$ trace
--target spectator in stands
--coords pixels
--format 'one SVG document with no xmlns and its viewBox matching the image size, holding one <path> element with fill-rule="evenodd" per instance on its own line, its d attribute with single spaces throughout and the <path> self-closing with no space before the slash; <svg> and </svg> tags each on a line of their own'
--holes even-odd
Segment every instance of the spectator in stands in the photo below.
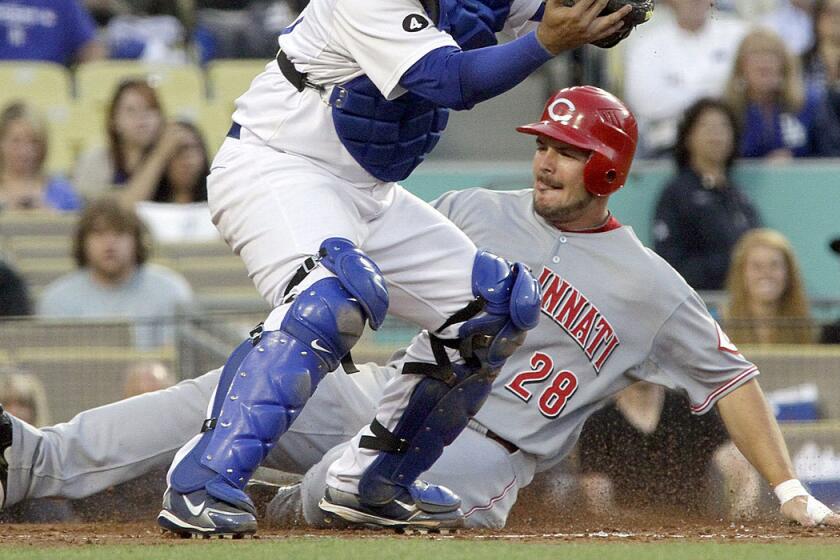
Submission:
<svg viewBox="0 0 840 560">
<path fill-rule="evenodd" d="M 826 344 L 840 344 L 840 318 L 836 322 L 824 326 L 822 333 L 820 342 Z M 840 237 L 837 237 L 830 242 L 829 246 L 831 250 L 839 256 L 840 256 Z"/>
<path fill-rule="evenodd" d="M 48 146 L 45 122 L 21 101 L 9 105 L 0 114 L 0 209 L 11 210 L 50 209 L 61 211 L 72 211 L 81 208 L 81 199 L 69 182 L 57 176 L 50 177 L 44 172 L 44 167 Z"/>
<path fill-rule="evenodd" d="M 723 313 L 726 331 L 736 344 L 810 343 L 815 341 L 815 331 L 797 260 L 792 245 L 781 233 L 770 229 L 757 229 L 745 234 L 739 241 L 733 251 L 732 263 L 727 279 L 728 302 Z"/>
<path fill-rule="evenodd" d="M 47 403 L 46 391 L 40 380 L 34 375 L 16 368 L 3 368 L 0 372 L 0 401 L 7 412 L 36 427 L 50 426 L 51 420 Z"/>
<path fill-rule="evenodd" d="M 123 82 L 118 86 L 107 111 L 106 125 L 108 141 L 108 147 L 96 148 L 82 156 L 75 173 L 74 183 L 82 194 L 89 199 L 112 192 L 125 202 L 130 203 L 148 199 L 156 189 L 172 156 L 187 139 L 183 127 L 166 124 L 162 106 L 154 89 L 143 80 L 131 79 Z"/>
<path fill-rule="evenodd" d="M 158 242 L 213 241 L 219 239 L 218 231 L 212 223 L 207 203 L 206 179 L 209 172 L 209 155 L 201 132 L 189 122 L 180 122 L 175 125 L 183 129 L 182 143 L 172 156 L 154 193 L 149 201 L 138 202 L 136 206 L 137 211 L 151 231 L 153 237 Z"/>
<path fill-rule="evenodd" d="M 197 25 L 208 31 L 210 44 L 205 46 L 211 58 L 273 58 L 278 48 L 277 37 L 282 30 L 296 18 L 307 2 L 300 0 L 196 0 L 196 15 Z"/>
<path fill-rule="evenodd" d="M 36 427 L 49 426 L 51 422 L 45 390 L 41 381 L 34 375 L 17 368 L 1 368 L 0 373 L 0 402 L 9 413 Z M 21 503 L 0 511 L 0 523 L 66 522 L 75 520 L 75 514 L 68 500 L 60 499 L 39 499 L 29 503 Z"/>
<path fill-rule="evenodd" d="M 680 514 L 691 513 L 698 515 L 706 512 L 723 497 L 730 517 L 750 516 L 756 512 L 760 493 L 759 476 L 730 440 L 716 410 L 700 417 L 691 414 L 689 403 L 684 397 L 661 386 L 643 382 L 638 382 L 619 393 L 613 402 L 590 417 L 585 424 L 578 443 L 580 467 L 580 485 L 585 503 L 591 511 L 600 514 L 622 515 L 626 512 L 679 510 Z M 711 485 L 715 469 L 722 479 L 724 491 L 717 490 Z"/>
<path fill-rule="evenodd" d="M 31 305 L 29 296 L 27 286 L 24 280 L 13 268 L 0 257 L 0 317 L 23 316 L 31 314 Z"/>
<path fill-rule="evenodd" d="M 52 62 L 68 66 L 75 64 L 105 58 L 105 49 L 97 39 L 94 22 L 78 0 L 27 0 L 23 2 L 16 0 L 0 0 L 0 60 L 22 60 Z"/>
<path fill-rule="evenodd" d="M 186 121 L 178 121 L 171 126 L 180 129 L 179 136 L 180 142 L 171 155 L 163 174 L 150 200 L 159 203 L 176 203 L 183 204 L 207 201 L 207 178 L 210 166 L 210 157 L 202 134 L 194 124 Z"/>
<path fill-rule="evenodd" d="M 84 5 L 96 24 L 100 29 L 104 29 L 108 22 L 116 16 L 130 13 L 130 7 L 127 0 L 84 0 Z"/>
<path fill-rule="evenodd" d="M 840 120 L 840 0 L 816 0 L 814 6 L 814 26 L 816 39 L 813 47 L 805 57 L 805 71 L 808 84 L 812 87 L 826 92 L 829 106 L 836 117 Z"/>
<path fill-rule="evenodd" d="M 781 38 L 773 31 L 758 28 L 749 33 L 739 47 L 734 67 L 726 89 L 726 99 L 733 109 L 742 127 L 741 156 L 785 160 L 795 157 L 825 157 L 840 156 L 840 123 L 828 107 L 825 93 L 813 88 L 807 88 L 802 77 L 799 62 L 787 49 Z"/>
<path fill-rule="evenodd" d="M 677 173 L 666 185 L 656 206 L 653 233 L 656 251 L 680 273 L 692 287 L 698 290 L 723 290 L 731 250 L 740 236 L 750 229 L 758 226 L 760 221 L 754 206 L 733 180 L 732 169 L 738 149 L 737 145 L 738 129 L 733 113 L 723 102 L 709 98 L 696 101 L 686 112 L 679 126 L 674 155 Z"/>
<path fill-rule="evenodd" d="M 171 64 L 190 62 L 188 20 L 192 18 L 191 9 L 193 1 L 173 0 L 132 0 L 130 13 L 117 6 L 111 6 L 114 10 L 105 25 L 104 35 L 111 58 L 126 59 L 140 59 L 146 62 Z"/>
<path fill-rule="evenodd" d="M 43 316 L 85 318 L 120 317 L 136 321 L 137 346 L 150 347 L 171 343 L 174 319 L 192 306 L 194 294 L 185 279 L 173 271 L 160 266 L 146 263 L 150 249 L 145 227 L 134 211 L 127 208 L 114 198 L 104 198 L 90 204 L 82 213 L 74 239 L 73 254 L 79 270 L 59 278 L 46 287 L 38 305 L 38 314 Z"/>
<path fill-rule="evenodd" d="M 688 106 L 701 97 L 722 95 L 737 47 L 746 30 L 744 22 L 730 15 L 717 12 L 712 18 L 713 2 L 693 0 L 671 0 L 674 18 L 662 18 L 660 23 L 648 29 L 640 28 L 627 42 L 624 56 L 625 78 L 625 98 L 636 116 L 644 144 L 640 146 L 640 156 L 662 156 L 674 145 L 678 120 Z"/>
<path fill-rule="evenodd" d="M 165 365 L 159 362 L 149 361 L 135 364 L 128 368 L 123 379 L 123 398 L 127 398 L 167 388 L 175 384 L 175 378 Z"/>
</svg>

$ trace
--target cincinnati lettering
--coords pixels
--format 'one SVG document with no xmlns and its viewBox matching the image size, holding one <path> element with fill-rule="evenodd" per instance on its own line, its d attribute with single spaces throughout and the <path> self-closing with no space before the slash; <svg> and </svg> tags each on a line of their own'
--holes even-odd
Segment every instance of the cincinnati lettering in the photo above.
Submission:
<svg viewBox="0 0 840 560">
<path fill-rule="evenodd" d="M 620 344 L 618 337 L 613 327 L 591 302 L 580 291 L 547 267 L 543 267 L 539 280 L 542 292 L 541 311 L 548 316 L 570 336 L 578 344 L 592 364 L 596 372 L 600 372 L 602 367 Z"/>
</svg>

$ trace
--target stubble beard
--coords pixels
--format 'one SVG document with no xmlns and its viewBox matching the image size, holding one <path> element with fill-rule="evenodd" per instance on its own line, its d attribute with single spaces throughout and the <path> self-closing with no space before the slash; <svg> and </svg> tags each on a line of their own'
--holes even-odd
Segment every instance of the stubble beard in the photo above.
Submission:
<svg viewBox="0 0 840 560">
<path fill-rule="evenodd" d="M 534 190 L 534 206 L 535 212 L 547 221 L 556 225 L 571 222 L 582 216 L 595 199 L 594 195 L 585 190 L 582 197 L 566 205 L 552 204 L 543 199 L 540 199 L 538 191 Z"/>
</svg>

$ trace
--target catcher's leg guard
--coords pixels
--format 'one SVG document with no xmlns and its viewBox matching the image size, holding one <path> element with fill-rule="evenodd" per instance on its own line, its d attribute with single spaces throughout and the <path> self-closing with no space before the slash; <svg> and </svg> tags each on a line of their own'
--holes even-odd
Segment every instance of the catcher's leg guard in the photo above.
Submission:
<svg viewBox="0 0 840 560">
<path fill-rule="evenodd" d="M 432 345 L 438 364 L 408 363 L 404 365 L 403 374 L 419 374 L 427 376 L 414 389 L 405 410 L 393 431 L 389 431 L 375 419 L 371 425 L 373 437 L 365 436 L 360 443 L 361 447 L 382 451 L 363 475 L 359 484 L 359 498 L 363 503 L 383 506 L 409 489 L 411 495 L 417 497 L 416 478 L 436 461 L 444 450 L 461 432 L 489 395 L 494 378 L 506 360 L 524 341 L 525 331 L 536 326 L 539 316 L 540 297 L 537 281 L 526 267 L 519 263 L 511 265 L 506 261 L 482 251 L 476 257 L 473 269 L 473 290 L 476 300 L 450 318 L 438 331 L 460 322 L 457 339 L 447 341 L 432 335 Z M 464 362 L 451 363 L 443 347 L 457 348 Z M 439 502 L 447 497 L 438 493 L 438 489 L 432 488 L 434 495 L 420 497 Z"/>
<path fill-rule="evenodd" d="M 263 332 L 238 348 L 224 368 L 209 420 L 205 422 L 201 439 L 170 472 L 170 485 L 173 490 L 185 494 L 204 488 L 211 497 L 252 512 L 253 506 L 243 489 L 254 471 L 280 436 L 288 429 L 325 374 L 335 369 L 361 336 L 366 318 L 374 330 L 382 324 L 388 307 L 387 291 L 378 266 L 346 239 L 333 238 L 324 242 L 319 253 L 321 263 L 336 276 L 320 279 L 296 295 L 278 330 Z"/>
</svg>

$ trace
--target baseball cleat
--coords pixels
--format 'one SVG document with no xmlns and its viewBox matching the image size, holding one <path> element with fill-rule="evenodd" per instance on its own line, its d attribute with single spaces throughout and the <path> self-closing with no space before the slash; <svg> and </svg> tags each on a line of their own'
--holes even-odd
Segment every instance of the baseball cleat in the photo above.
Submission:
<svg viewBox="0 0 840 560">
<path fill-rule="evenodd" d="M 12 424 L 7 413 L 4 410 L 0 404 L 0 512 L 5 502 L 5 498 L 8 475 L 8 462 L 5 456 L 6 451 L 11 448 L 13 435 Z"/>
<path fill-rule="evenodd" d="M 402 531 L 414 529 L 424 529 L 433 530 L 463 527 L 463 514 L 460 508 L 460 500 L 448 489 L 418 481 L 409 488 L 402 488 L 403 492 L 386 504 L 378 505 L 369 505 L 361 502 L 358 495 L 328 487 L 324 496 L 319 503 L 319 507 L 327 514 L 326 523 L 339 522 L 375 528 L 387 527 Z"/>
<path fill-rule="evenodd" d="M 157 518 L 158 523 L 163 529 L 183 537 L 204 536 L 228 536 L 236 538 L 255 533 L 257 529 L 256 512 L 245 511 L 211 496 L 203 489 L 186 494 L 181 494 L 169 487 L 164 494 L 163 507 Z"/>
</svg>

